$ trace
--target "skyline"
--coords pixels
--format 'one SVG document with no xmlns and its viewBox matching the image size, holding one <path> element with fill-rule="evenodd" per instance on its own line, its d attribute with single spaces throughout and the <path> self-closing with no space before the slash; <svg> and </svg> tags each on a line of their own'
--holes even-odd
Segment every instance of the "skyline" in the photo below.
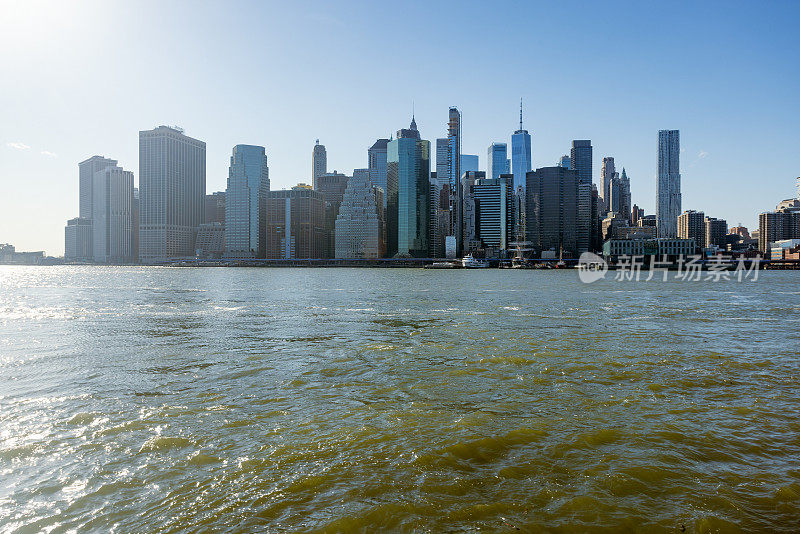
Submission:
<svg viewBox="0 0 800 534">
<path fill-rule="evenodd" d="M 487 170 L 486 150 L 494 142 L 511 144 L 511 136 L 518 127 L 520 96 L 525 104 L 524 128 L 532 135 L 532 169 L 555 165 L 574 139 L 590 139 L 593 147 L 593 184 L 600 185 L 601 158 L 611 156 L 630 178 L 632 201 L 652 215 L 655 211 L 658 130 L 680 129 L 682 211 L 692 209 L 754 229 L 760 213 L 793 196 L 800 167 L 800 134 L 793 126 L 800 107 L 795 97 L 800 79 L 790 52 L 800 44 L 790 29 L 800 10 L 796 5 L 738 6 L 720 14 L 714 5 L 655 9 L 632 5 L 611 12 L 619 30 L 611 40 L 603 35 L 607 6 L 515 6 L 522 16 L 509 17 L 507 8 L 481 14 L 487 38 L 463 39 L 448 71 L 463 75 L 452 80 L 437 69 L 436 47 L 445 41 L 435 30 L 445 23 L 448 7 L 413 4 L 408 13 L 395 14 L 373 5 L 295 6 L 236 3 L 240 9 L 226 10 L 222 4 L 203 4 L 184 14 L 185 1 L 166 5 L 78 2 L 65 6 L 49 2 L 3 2 L 0 24 L 4 101 L 13 103 L 0 110 L 0 241 L 13 243 L 21 250 L 44 250 L 51 255 L 63 255 L 63 222 L 78 213 L 78 163 L 96 154 L 114 159 L 140 183 L 137 134 L 164 124 L 184 127 L 187 135 L 207 143 L 207 192 L 224 191 L 231 149 L 239 143 L 266 146 L 273 191 L 310 181 L 311 152 L 316 138 L 327 147 L 328 170 L 348 173 L 367 166 L 367 149 L 379 138 L 386 138 L 407 125 L 413 111 L 423 139 L 446 138 L 448 106 L 457 106 L 462 115 L 462 154 L 479 154 L 481 170 Z M 378 31 L 394 15 L 408 38 L 399 44 Z M 468 4 L 456 9 L 451 24 L 458 26 L 475 19 L 479 4 Z M 674 40 L 655 41 L 649 34 L 655 27 L 674 24 Z M 421 28 L 408 23 L 423 15 L 430 24 Z M 247 69 L 257 59 L 267 74 Z M 569 20 L 570 25 L 547 24 L 553 20 Z M 238 17 L 244 9 L 254 16 Z"/>
</svg>

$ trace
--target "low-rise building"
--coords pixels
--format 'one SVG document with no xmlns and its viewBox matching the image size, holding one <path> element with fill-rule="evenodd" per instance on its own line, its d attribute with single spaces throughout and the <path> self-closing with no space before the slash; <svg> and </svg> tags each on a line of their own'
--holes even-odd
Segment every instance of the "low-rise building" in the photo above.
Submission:
<svg viewBox="0 0 800 534">
<path fill-rule="evenodd" d="M 658 238 L 654 239 L 612 239 L 605 242 L 603 248 L 603 253 L 606 258 L 615 258 L 621 256 L 646 256 L 650 255 L 665 256 L 672 258 L 680 256 L 689 256 L 695 254 L 696 244 L 694 239 L 668 238 Z"/>
</svg>

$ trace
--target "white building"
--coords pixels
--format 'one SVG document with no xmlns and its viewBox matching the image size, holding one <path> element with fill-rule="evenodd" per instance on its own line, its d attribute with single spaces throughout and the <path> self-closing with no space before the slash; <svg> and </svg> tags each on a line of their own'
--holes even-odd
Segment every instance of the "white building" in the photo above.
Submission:
<svg viewBox="0 0 800 534">
<path fill-rule="evenodd" d="M 75 261 L 88 261 L 92 260 L 91 246 L 92 226 L 91 219 L 85 218 L 75 218 L 68 221 L 65 230 L 65 259 Z"/>
<path fill-rule="evenodd" d="M 118 166 L 110 166 L 95 173 L 93 180 L 92 225 L 92 254 L 95 262 L 104 263 L 129 263 L 135 260 L 133 256 L 134 247 L 133 209 L 134 187 L 134 177 L 132 171 L 127 171 Z"/>
<path fill-rule="evenodd" d="M 658 233 L 659 237 L 677 237 L 677 223 L 678 217 L 681 212 L 681 179 L 679 165 L 680 142 L 678 130 L 659 130 L 658 148 L 657 189 L 656 214 Z"/>
<path fill-rule="evenodd" d="M 385 252 L 385 238 L 383 200 L 383 191 L 370 182 L 368 169 L 356 169 L 348 181 L 335 223 L 335 258 L 381 258 Z"/>
<path fill-rule="evenodd" d="M 165 126 L 160 126 L 152 130 L 139 132 L 140 208 L 139 256 L 143 262 L 160 261 L 171 258 L 190 257 L 194 255 L 194 242 L 197 229 L 202 222 L 206 187 L 206 143 L 185 135 L 181 129 Z"/>
</svg>

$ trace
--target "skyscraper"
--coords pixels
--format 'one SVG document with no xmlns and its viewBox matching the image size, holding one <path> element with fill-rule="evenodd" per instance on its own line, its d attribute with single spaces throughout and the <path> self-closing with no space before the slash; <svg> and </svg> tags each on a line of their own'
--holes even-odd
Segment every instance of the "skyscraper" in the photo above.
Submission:
<svg viewBox="0 0 800 534">
<path fill-rule="evenodd" d="M 474 231 L 464 231 L 474 236 L 486 251 L 492 250 L 494 255 L 509 248 L 509 242 L 513 240 L 513 207 L 514 203 L 513 180 L 513 175 L 505 173 L 495 179 L 479 177 L 469 184 L 464 197 L 470 197 L 474 206 Z M 484 173 L 474 173 L 479 176 Z"/>
<path fill-rule="evenodd" d="M 592 236 L 591 205 L 592 185 L 592 146 L 590 140 L 573 140 L 570 157 L 571 163 L 571 169 L 575 170 L 579 181 L 578 193 L 577 236 L 577 253 L 579 254 L 589 249 Z"/>
<path fill-rule="evenodd" d="M 613 157 L 604 157 L 603 160 L 601 172 L 601 188 L 603 203 L 602 209 L 604 214 L 610 211 L 614 211 L 611 206 L 612 183 L 615 172 L 615 163 Z"/>
<path fill-rule="evenodd" d="M 316 180 L 318 176 L 327 173 L 327 155 L 325 146 L 320 144 L 317 138 L 312 154 L 312 187 L 316 188 Z"/>
<path fill-rule="evenodd" d="M 246 258 L 250 257 L 263 258 L 265 254 L 265 207 L 266 195 L 270 188 L 268 162 L 264 147 L 240 144 L 233 147 L 225 197 L 225 255 L 229 257 Z"/>
<path fill-rule="evenodd" d="M 355 169 L 352 177 L 348 180 L 335 224 L 335 258 L 381 258 L 385 253 L 385 235 L 383 201 L 383 190 L 373 185 L 369 177 L 369 171 L 365 169 Z"/>
<path fill-rule="evenodd" d="M 479 156 L 477 155 L 462 154 L 460 158 L 460 172 L 462 173 L 462 177 L 465 172 L 477 172 L 479 169 Z"/>
<path fill-rule="evenodd" d="M 226 201 L 225 203 L 226 193 L 224 190 L 205 195 L 204 212 L 204 223 L 219 223 L 223 225 L 225 224 L 226 214 Z"/>
<path fill-rule="evenodd" d="M 325 228 L 325 203 L 322 194 L 303 184 L 299 184 L 290 190 L 271 191 L 267 193 L 266 210 L 266 257 L 270 259 L 315 259 L 324 257 L 328 246 Z"/>
<path fill-rule="evenodd" d="M 93 208 L 93 180 L 95 173 L 109 167 L 117 166 L 118 161 L 95 155 L 79 163 L 79 218 L 91 219 Z"/>
<path fill-rule="evenodd" d="M 462 216 L 463 205 L 462 190 L 460 181 L 462 172 L 461 167 L 461 112 L 455 107 L 450 107 L 448 115 L 448 130 L 447 179 L 450 191 L 450 235 L 455 237 L 457 254 L 460 254 L 463 246 L 462 239 L 463 220 Z"/>
<path fill-rule="evenodd" d="M 679 215 L 677 219 L 677 224 L 676 237 L 683 239 L 694 239 L 696 247 L 701 249 L 707 246 L 705 239 L 706 234 L 705 229 L 705 220 L 706 218 L 703 211 L 688 210 Z"/>
<path fill-rule="evenodd" d="M 560 166 L 569 169 L 571 168 L 571 160 L 569 155 L 564 155 L 559 159 L 558 166 Z"/>
<path fill-rule="evenodd" d="M 660 130 L 658 138 L 657 195 L 656 210 L 656 216 L 658 233 L 658 237 L 677 237 L 677 219 L 681 209 L 681 191 L 679 163 L 680 142 L 678 130 Z"/>
<path fill-rule="evenodd" d="M 526 190 L 527 198 L 527 238 L 533 248 L 539 252 L 551 250 L 557 255 L 563 253 L 563 257 L 575 257 L 580 254 L 578 230 L 579 187 L 582 183 L 578 176 L 578 171 L 557 166 L 541 168 L 528 173 Z"/>
<path fill-rule="evenodd" d="M 387 145 L 390 140 L 381 138 L 377 140 L 368 150 L 368 160 L 369 178 L 373 185 L 383 190 L 383 196 L 384 210 L 386 207 L 386 199 L 387 181 L 386 183 Z"/>
<path fill-rule="evenodd" d="M 133 261 L 134 242 L 133 213 L 134 179 L 133 173 L 116 166 L 109 166 L 104 169 L 96 172 L 93 178 L 92 225 L 92 248 L 94 261 L 102 263 L 129 263 Z"/>
<path fill-rule="evenodd" d="M 334 257 L 335 251 L 335 226 L 338 215 L 339 209 L 347 184 L 350 177 L 335 170 L 331 173 L 325 173 L 317 177 L 314 189 L 322 195 L 325 205 L 325 219 L 326 249 L 321 257 L 328 258 Z"/>
<path fill-rule="evenodd" d="M 160 126 L 152 130 L 139 132 L 140 206 L 140 230 L 139 247 L 140 259 L 145 262 L 159 261 L 170 258 L 194 256 L 194 241 L 197 228 L 202 221 L 206 183 L 206 146 L 204 142 L 186 136 L 181 129 L 165 126 Z"/>
<path fill-rule="evenodd" d="M 397 138 L 387 144 L 387 186 L 389 198 L 387 204 L 387 255 L 401 257 L 410 256 L 427 257 L 429 253 L 430 181 L 430 142 L 421 139 L 413 116 L 409 129 L 402 129 L 397 132 Z"/>
<path fill-rule="evenodd" d="M 520 117 L 519 128 L 512 136 L 512 172 L 514 176 L 514 187 L 515 193 L 520 188 L 526 188 L 526 175 L 532 168 L 532 156 L 531 137 L 527 130 L 523 130 L 523 114 L 522 101 L 520 101 Z"/>
<path fill-rule="evenodd" d="M 620 192 L 619 213 L 627 219 L 630 220 L 631 216 L 632 201 L 630 187 L 630 181 L 627 175 L 624 167 L 623 166 L 622 174 L 620 178 L 619 188 Z"/>
<path fill-rule="evenodd" d="M 498 178 L 502 174 L 510 174 L 508 155 L 507 152 L 507 144 L 494 142 L 490 145 L 487 151 L 487 171 L 489 178 L 494 179 Z"/>
</svg>

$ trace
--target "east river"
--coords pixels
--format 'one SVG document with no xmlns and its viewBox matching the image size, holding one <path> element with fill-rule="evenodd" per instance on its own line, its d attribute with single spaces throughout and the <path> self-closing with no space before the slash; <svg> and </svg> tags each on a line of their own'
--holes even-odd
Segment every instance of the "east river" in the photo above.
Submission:
<svg viewBox="0 0 800 534">
<path fill-rule="evenodd" d="M 0 267 L 0 532 L 116 532 L 120 533 L 405 531 L 410 532 L 631 532 L 798 532 L 800 522 L 800 273 L 788 271 L 761 272 L 758 281 L 604 281 L 582 285 L 575 271 L 490 270 L 89 267 L 6 267 Z"/>
</svg>

